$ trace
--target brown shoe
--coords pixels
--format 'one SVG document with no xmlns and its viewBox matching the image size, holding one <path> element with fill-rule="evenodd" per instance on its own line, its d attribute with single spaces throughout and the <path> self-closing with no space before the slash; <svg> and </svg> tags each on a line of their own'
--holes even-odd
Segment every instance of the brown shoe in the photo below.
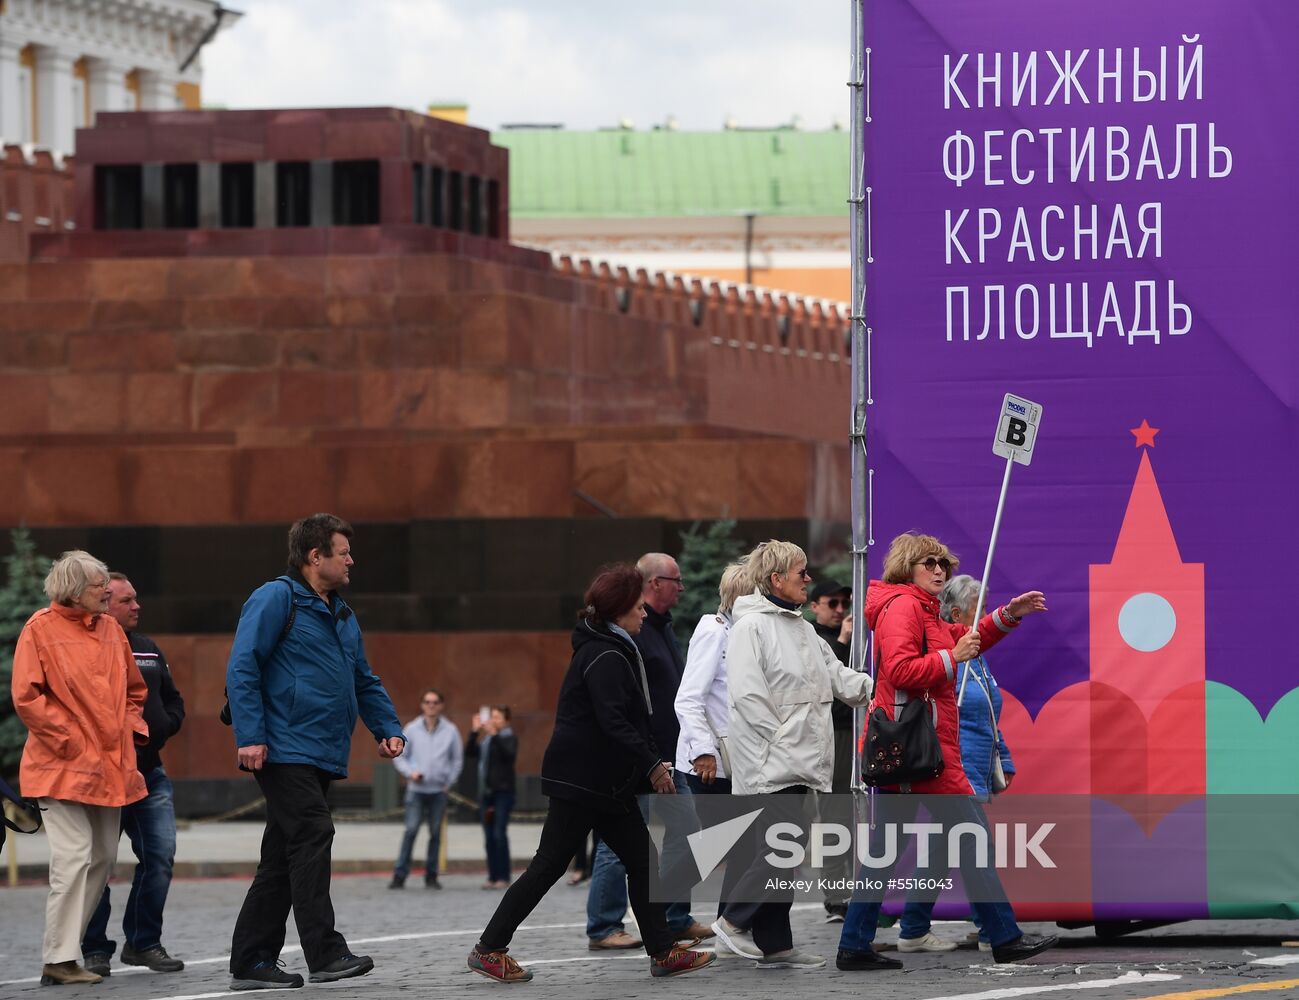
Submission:
<svg viewBox="0 0 1299 1000">
<path fill-rule="evenodd" d="M 589 950 L 595 951 L 604 950 L 627 950 L 642 946 L 642 940 L 624 931 L 619 931 L 600 939 L 590 939 L 588 945 Z"/>
<path fill-rule="evenodd" d="M 698 970 L 712 963 L 715 959 L 715 954 L 708 952 L 691 950 L 677 944 L 665 955 L 651 958 L 650 967 L 651 974 L 654 978 L 675 976 Z"/>
<path fill-rule="evenodd" d="M 713 938 L 716 934 L 711 927 L 697 921 L 673 935 L 676 942 L 697 942 Z"/>
<path fill-rule="evenodd" d="M 41 985 L 95 984 L 103 982 L 103 977 L 88 971 L 75 961 L 71 960 L 64 962 L 44 965 L 40 979 Z"/>
</svg>

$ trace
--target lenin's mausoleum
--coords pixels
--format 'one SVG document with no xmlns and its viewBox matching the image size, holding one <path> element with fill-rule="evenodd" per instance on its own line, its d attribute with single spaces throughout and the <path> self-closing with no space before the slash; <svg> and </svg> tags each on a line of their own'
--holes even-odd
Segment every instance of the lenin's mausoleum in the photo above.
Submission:
<svg viewBox="0 0 1299 1000">
<path fill-rule="evenodd" d="M 568 631 L 583 587 L 598 564 L 679 546 L 679 531 L 694 520 L 731 515 L 748 543 L 776 534 L 805 544 L 813 558 L 845 541 L 848 516 L 846 314 L 828 304 L 674 275 L 615 272 L 510 244 L 508 155 L 479 130 L 394 109 L 100 113 L 95 128 L 78 130 L 75 161 L 7 145 L 0 161 L 0 482 L 0 527 L 30 526 L 44 555 L 82 546 L 133 578 L 144 607 L 142 626 L 164 648 L 188 705 L 188 722 L 166 752 L 182 811 L 216 812 L 238 781 L 230 732 L 219 723 L 226 652 L 244 597 L 282 569 L 286 525 L 304 514 L 327 509 L 354 522 L 357 563 L 350 592 L 376 669 L 408 719 L 424 685 L 442 687 L 458 726 L 484 702 L 511 704 L 523 744 L 522 774 L 535 772 L 568 651 Z M 356 740 L 351 783 L 360 805 L 377 761 L 368 737 Z"/>
</svg>

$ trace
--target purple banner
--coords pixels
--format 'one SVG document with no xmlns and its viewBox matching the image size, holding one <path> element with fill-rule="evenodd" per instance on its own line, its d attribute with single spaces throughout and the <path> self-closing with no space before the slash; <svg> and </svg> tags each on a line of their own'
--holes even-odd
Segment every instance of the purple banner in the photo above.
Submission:
<svg viewBox="0 0 1299 1000">
<path fill-rule="evenodd" d="M 1015 791 L 1186 795 L 1253 791 L 1299 792 L 1299 777 L 1270 750 L 1299 704 L 1284 697 L 1298 686 L 1293 658 L 1277 649 L 1262 607 L 1287 598 L 1299 448 L 1299 338 L 1290 239 L 1299 220 L 1293 111 L 1299 67 L 1290 50 L 1299 32 L 1299 4 L 1284 0 L 1102 0 L 1070 5 L 1025 0 L 865 0 L 866 178 L 869 211 L 866 304 L 870 341 L 871 573 L 877 576 L 889 539 L 910 528 L 939 535 L 962 557 L 961 572 L 980 575 L 1005 462 L 991 452 L 1003 395 L 1009 391 L 1043 408 L 1031 465 L 1015 467 L 989 585 L 992 604 L 1033 588 L 1046 591 L 1050 608 L 988 657 L 1008 702 L 1002 722 L 1018 767 Z M 1215 850 L 1212 829 L 1191 818 L 1208 856 Z"/>
</svg>

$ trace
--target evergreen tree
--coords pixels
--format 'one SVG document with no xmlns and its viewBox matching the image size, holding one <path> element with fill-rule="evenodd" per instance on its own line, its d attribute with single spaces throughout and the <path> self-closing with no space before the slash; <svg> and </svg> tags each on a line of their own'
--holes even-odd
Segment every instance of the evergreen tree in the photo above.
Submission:
<svg viewBox="0 0 1299 1000">
<path fill-rule="evenodd" d="M 11 534 L 13 553 L 5 559 L 6 581 L 0 592 L 0 775 L 9 776 L 16 775 L 27 731 L 14 711 L 11 695 L 12 663 L 17 638 L 31 614 L 47 604 L 42 584 L 52 561 L 39 555 L 30 534 L 24 529 L 16 529 Z"/>
<path fill-rule="evenodd" d="M 722 518 L 705 525 L 698 521 L 680 535 L 682 546 L 677 560 L 686 589 L 673 612 L 674 626 L 681 645 L 685 649 L 700 617 L 716 610 L 718 602 L 718 587 L 722 571 L 745 551 L 745 542 L 733 536 L 737 521 L 731 518 Z"/>
</svg>

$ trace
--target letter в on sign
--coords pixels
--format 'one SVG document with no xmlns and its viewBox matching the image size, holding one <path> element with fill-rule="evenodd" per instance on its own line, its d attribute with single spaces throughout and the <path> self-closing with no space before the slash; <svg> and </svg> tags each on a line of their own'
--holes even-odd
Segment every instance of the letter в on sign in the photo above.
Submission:
<svg viewBox="0 0 1299 1000">
<path fill-rule="evenodd" d="M 1031 463 L 1033 450 L 1042 410 L 1040 405 L 1028 399 L 1007 393 L 1004 398 L 993 446 L 994 454 L 1026 466 Z"/>
</svg>

